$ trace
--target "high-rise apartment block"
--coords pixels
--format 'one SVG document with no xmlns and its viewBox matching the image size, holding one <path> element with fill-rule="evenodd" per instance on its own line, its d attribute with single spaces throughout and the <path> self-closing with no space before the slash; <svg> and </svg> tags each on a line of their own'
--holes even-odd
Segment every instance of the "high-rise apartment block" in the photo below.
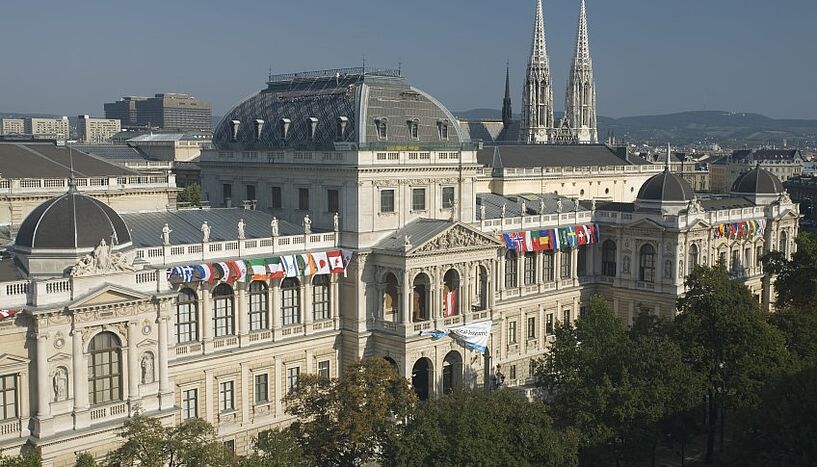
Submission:
<svg viewBox="0 0 817 467">
<path fill-rule="evenodd" d="M 87 115 L 79 115 L 77 124 L 78 138 L 81 142 L 90 143 L 101 143 L 108 142 L 113 135 L 121 131 L 121 124 L 119 119 L 111 118 L 93 118 Z"/>
<path fill-rule="evenodd" d="M 5 135 L 15 135 L 24 134 L 25 130 L 25 124 L 23 119 L 15 118 L 2 118 L 0 121 L 0 134 Z"/>
<path fill-rule="evenodd" d="M 29 118 L 25 119 L 24 132 L 40 139 L 52 139 L 65 141 L 70 138 L 69 121 L 67 115 L 60 118 Z"/>
<path fill-rule="evenodd" d="M 212 126 L 212 112 L 210 103 L 186 94 L 176 93 L 160 93 L 151 98 L 130 96 L 113 103 L 104 104 L 106 118 L 119 118 L 125 127 L 134 126 L 157 127 L 163 129 L 178 131 L 210 131 Z"/>
</svg>

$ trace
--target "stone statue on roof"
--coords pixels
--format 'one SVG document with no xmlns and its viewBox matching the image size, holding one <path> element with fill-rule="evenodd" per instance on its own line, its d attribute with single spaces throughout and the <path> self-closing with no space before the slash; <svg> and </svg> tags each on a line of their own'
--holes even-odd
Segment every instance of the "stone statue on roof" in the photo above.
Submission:
<svg viewBox="0 0 817 467">
<path fill-rule="evenodd" d="M 556 205 L 556 209 L 557 213 L 561 213 L 563 210 L 563 205 L 562 200 L 560 197 L 557 201 Z"/>
<path fill-rule="evenodd" d="M 312 222 L 310 218 L 308 213 L 304 215 L 303 223 L 304 233 L 306 234 L 310 234 L 312 233 L 311 226 Z"/>
<path fill-rule="evenodd" d="M 506 203 L 503 203 L 501 207 L 501 217 L 504 218 L 505 218 L 506 214 Z"/>
<path fill-rule="evenodd" d="M 241 218 L 238 223 L 237 227 L 238 231 L 238 239 L 241 240 L 245 239 L 245 225 L 246 225 L 243 219 L 244 218 Z"/>
<path fill-rule="evenodd" d="M 162 229 L 162 234 L 161 236 L 163 245 L 170 245 L 170 234 L 172 231 L 169 227 L 169 223 L 165 223 Z"/>
<path fill-rule="evenodd" d="M 524 217 L 527 213 L 527 209 L 525 200 L 521 202 L 521 207 L 520 212 L 522 217 Z"/>
<path fill-rule="evenodd" d="M 542 215 L 545 213 L 545 204 L 544 199 L 540 199 L 539 204 L 539 214 Z"/>
<path fill-rule="evenodd" d="M 200 229 L 202 233 L 202 242 L 205 243 L 209 242 L 210 240 L 211 227 L 209 225 L 205 219 Z"/>
<path fill-rule="evenodd" d="M 339 216 L 338 212 L 335 212 L 333 216 L 333 230 L 334 232 L 338 232 L 339 230 Z"/>
<path fill-rule="evenodd" d="M 270 223 L 272 237 L 276 237 L 279 236 L 279 226 L 278 222 L 277 217 L 273 217 Z"/>
<path fill-rule="evenodd" d="M 479 209 L 480 215 L 480 220 L 485 220 L 486 216 L 486 208 L 484 204 L 482 206 L 481 204 Z"/>
</svg>

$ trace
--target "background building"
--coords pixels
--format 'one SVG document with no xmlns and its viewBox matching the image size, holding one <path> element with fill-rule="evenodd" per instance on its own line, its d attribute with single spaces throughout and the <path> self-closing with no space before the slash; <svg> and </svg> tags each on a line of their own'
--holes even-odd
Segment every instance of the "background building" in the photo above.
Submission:
<svg viewBox="0 0 817 467">
<path fill-rule="evenodd" d="M 158 93 L 153 97 L 127 96 L 116 102 L 104 104 L 106 118 L 119 118 L 122 122 L 122 128 L 155 128 L 166 130 L 182 132 L 191 131 L 212 131 L 212 113 L 210 103 L 182 93 Z"/>
<path fill-rule="evenodd" d="M 137 102 L 142 101 L 147 99 L 147 97 L 131 96 L 125 96 L 118 101 L 104 104 L 104 110 L 106 118 L 111 119 L 119 119 L 123 128 L 130 128 L 139 126 L 137 111 Z"/>
<path fill-rule="evenodd" d="M 140 135 L 127 140 L 127 144 L 132 147 L 137 148 L 152 158 L 159 160 L 171 161 L 188 162 L 197 160 L 203 150 L 212 148 L 212 135 L 207 132 L 196 132 L 192 131 L 184 133 L 153 133 Z"/>
<path fill-rule="evenodd" d="M 785 181 L 802 173 L 804 162 L 799 149 L 787 149 L 749 149 L 735 150 L 729 155 L 720 158 L 710 163 L 711 190 L 718 192 L 727 192 L 739 175 L 746 172 L 759 165 L 774 173 L 780 180 Z"/>
<path fill-rule="evenodd" d="M 46 118 L 25 118 L 25 133 L 39 139 L 51 139 L 63 141 L 70 139 L 70 128 L 68 116 L 64 116 L 58 119 Z"/>
<path fill-rule="evenodd" d="M 109 142 L 111 137 L 121 131 L 121 127 L 120 120 L 109 118 L 93 118 L 87 115 L 79 115 L 77 123 L 78 141 L 85 143 L 104 143 Z"/>
<path fill-rule="evenodd" d="M 20 118 L 0 118 L 0 134 L 5 135 L 21 135 L 25 133 L 25 124 L 24 119 Z"/>
</svg>

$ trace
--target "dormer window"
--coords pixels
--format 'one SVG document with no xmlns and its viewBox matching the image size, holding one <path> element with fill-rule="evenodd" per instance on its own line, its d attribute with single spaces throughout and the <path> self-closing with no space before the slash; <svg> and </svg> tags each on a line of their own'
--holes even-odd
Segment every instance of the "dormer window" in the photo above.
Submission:
<svg viewBox="0 0 817 467">
<path fill-rule="evenodd" d="M 288 134 L 291 124 L 291 120 L 287 118 L 282 118 L 279 123 L 279 127 L 280 135 L 282 140 L 287 140 L 288 136 Z"/>
<path fill-rule="evenodd" d="M 378 139 L 383 140 L 387 138 L 387 122 L 388 120 L 385 116 L 380 118 L 376 118 L 374 122 L 375 124 Z"/>
<path fill-rule="evenodd" d="M 412 119 L 407 121 L 408 129 L 408 131 L 410 139 L 418 140 L 419 138 L 418 134 L 419 120 L 417 119 Z"/>
<path fill-rule="evenodd" d="M 314 141 L 316 136 L 316 132 L 318 121 L 319 120 L 315 117 L 310 117 L 307 119 L 308 129 L 308 140 L 310 141 Z"/>
<path fill-rule="evenodd" d="M 345 138 L 346 128 L 348 124 L 348 117 L 344 116 L 337 117 L 336 140 L 337 141 L 343 141 Z"/>
<path fill-rule="evenodd" d="M 256 119 L 255 122 L 255 140 L 256 142 L 260 140 L 260 139 L 265 121 L 262 119 Z"/>
<path fill-rule="evenodd" d="M 449 124 L 450 124 L 449 120 L 440 120 L 437 122 L 438 128 L 438 133 L 440 140 L 448 140 Z"/>
<path fill-rule="evenodd" d="M 240 124 L 240 120 L 231 120 L 230 122 L 231 136 L 231 141 L 235 142 L 237 139 Z"/>
</svg>

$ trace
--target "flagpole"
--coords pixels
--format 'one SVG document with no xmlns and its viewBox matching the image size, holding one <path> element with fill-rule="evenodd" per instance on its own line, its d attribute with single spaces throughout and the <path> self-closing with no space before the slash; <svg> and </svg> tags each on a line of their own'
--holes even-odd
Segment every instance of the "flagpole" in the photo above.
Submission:
<svg viewBox="0 0 817 467">
<path fill-rule="evenodd" d="M 490 385 L 491 379 L 490 373 L 491 367 L 491 360 L 490 351 L 487 347 L 483 355 L 484 355 L 484 391 L 489 394 L 491 390 L 491 383 Z"/>
</svg>

